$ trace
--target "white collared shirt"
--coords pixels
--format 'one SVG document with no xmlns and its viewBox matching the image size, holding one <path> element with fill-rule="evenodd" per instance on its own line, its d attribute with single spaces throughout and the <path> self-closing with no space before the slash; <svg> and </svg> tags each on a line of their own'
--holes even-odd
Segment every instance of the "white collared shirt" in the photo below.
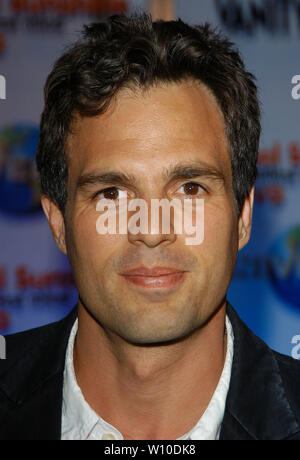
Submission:
<svg viewBox="0 0 300 460">
<path fill-rule="evenodd" d="M 89 405 L 85 400 L 76 380 L 73 362 L 73 353 L 74 343 L 78 327 L 78 320 L 76 319 L 71 331 L 67 348 L 64 374 L 63 391 L 62 418 L 62 423 L 61 440 L 124 440 L 122 434 L 114 427 L 101 418 Z M 234 337 L 232 327 L 228 317 L 226 316 L 227 349 L 224 367 L 216 389 L 209 404 L 197 424 L 187 433 L 178 439 L 181 440 L 218 440 L 224 415 L 226 400 L 230 382 L 233 357 L 233 345 Z"/>
</svg>

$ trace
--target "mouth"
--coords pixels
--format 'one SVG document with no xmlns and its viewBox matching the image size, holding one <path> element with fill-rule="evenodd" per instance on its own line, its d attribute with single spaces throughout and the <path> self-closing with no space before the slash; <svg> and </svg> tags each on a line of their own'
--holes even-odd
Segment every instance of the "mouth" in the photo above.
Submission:
<svg viewBox="0 0 300 460">
<path fill-rule="evenodd" d="M 168 267 L 155 267 L 153 268 L 140 267 L 120 274 L 128 283 L 147 289 L 169 289 L 178 285 L 185 279 L 188 272 Z"/>
</svg>

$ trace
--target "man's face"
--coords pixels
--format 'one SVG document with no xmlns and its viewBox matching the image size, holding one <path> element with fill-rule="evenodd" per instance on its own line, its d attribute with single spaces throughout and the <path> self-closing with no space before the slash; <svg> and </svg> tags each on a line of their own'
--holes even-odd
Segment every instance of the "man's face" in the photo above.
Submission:
<svg viewBox="0 0 300 460">
<path fill-rule="evenodd" d="M 214 98 L 204 86 L 184 82 L 180 84 L 161 85 L 142 94 L 125 91 L 119 94 L 116 101 L 105 114 L 90 118 L 77 118 L 68 141 L 69 178 L 68 183 L 68 199 L 65 222 L 62 226 L 61 249 L 68 254 L 81 302 L 105 329 L 132 343 L 155 343 L 181 339 L 202 326 L 224 302 L 227 289 L 231 279 L 238 249 L 245 244 L 248 236 L 242 235 L 242 217 L 238 217 L 233 191 L 230 158 L 222 114 Z M 99 214 L 96 207 L 100 198 L 121 199 L 126 196 L 128 200 L 142 198 L 150 205 L 151 199 L 204 199 L 204 242 L 199 245 L 186 245 L 186 234 L 114 234 L 100 235 L 95 228 Z M 140 267 L 152 268 L 159 267 L 171 268 L 181 273 L 159 279 L 126 276 L 126 272 Z"/>
</svg>

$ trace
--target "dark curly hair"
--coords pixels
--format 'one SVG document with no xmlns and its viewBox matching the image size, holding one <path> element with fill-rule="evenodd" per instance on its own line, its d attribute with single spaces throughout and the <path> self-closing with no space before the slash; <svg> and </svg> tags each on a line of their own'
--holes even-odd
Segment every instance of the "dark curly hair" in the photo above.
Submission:
<svg viewBox="0 0 300 460">
<path fill-rule="evenodd" d="M 84 27 L 82 38 L 58 59 L 47 79 L 44 92 L 45 106 L 41 117 L 39 142 L 36 160 L 40 175 L 42 192 L 50 197 L 59 207 L 64 215 L 67 198 L 67 183 L 68 171 L 66 143 L 74 114 L 90 117 L 103 113 L 121 90 L 126 87 L 146 88 L 161 82 L 179 82 L 188 78 L 202 82 L 212 91 L 223 113 L 230 149 L 234 192 L 239 212 L 255 180 L 257 171 L 256 167 L 261 127 L 260 122 L 260 111 L 254 75 L 246 71 L 240 55 L 231 42 L 208 24 L 191 26 L 179 19 L 174 21 L 153 21 L 148 13 L 129 15 L 116 15 L 109 17 L 107 21 L 95 23 Z"/>
</svg>

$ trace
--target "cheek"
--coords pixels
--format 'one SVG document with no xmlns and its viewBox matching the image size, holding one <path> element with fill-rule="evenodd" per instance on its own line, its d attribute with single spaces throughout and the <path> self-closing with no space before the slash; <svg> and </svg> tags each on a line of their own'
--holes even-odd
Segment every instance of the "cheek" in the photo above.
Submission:
<svg viewBox="0 0 300 460">
<path fill-rule="evenodd" d="M 68 231 L 68 246 L 70 249 L 71 255 L 68 250 L 68 257 L 72 259 L 73 265 L 75 268 L 77 263 L 87 271 L 96 270 L 98 273 L 104 265 L 106 261 L 117 248 L 120 243 L 120 235 L 115 235 L 111 234 L 103 235 L 99 234 L 96 226 L 99 215 L 98 213 L 82 213 L 75 216 L 72 222 L 72 226 Z"/>
<path fill-rule="evenodd" d="M 207 255 L 222 261 L 225 265 L 229 265 L 231 266 L 236 257 L 238 246 L 238 228 L 237 219 L 231 206 L 226 202 L 219 206 L 213 206 L 207 205 L 205 209 L 205 217 L 203 250 Z"/>
</svg>

